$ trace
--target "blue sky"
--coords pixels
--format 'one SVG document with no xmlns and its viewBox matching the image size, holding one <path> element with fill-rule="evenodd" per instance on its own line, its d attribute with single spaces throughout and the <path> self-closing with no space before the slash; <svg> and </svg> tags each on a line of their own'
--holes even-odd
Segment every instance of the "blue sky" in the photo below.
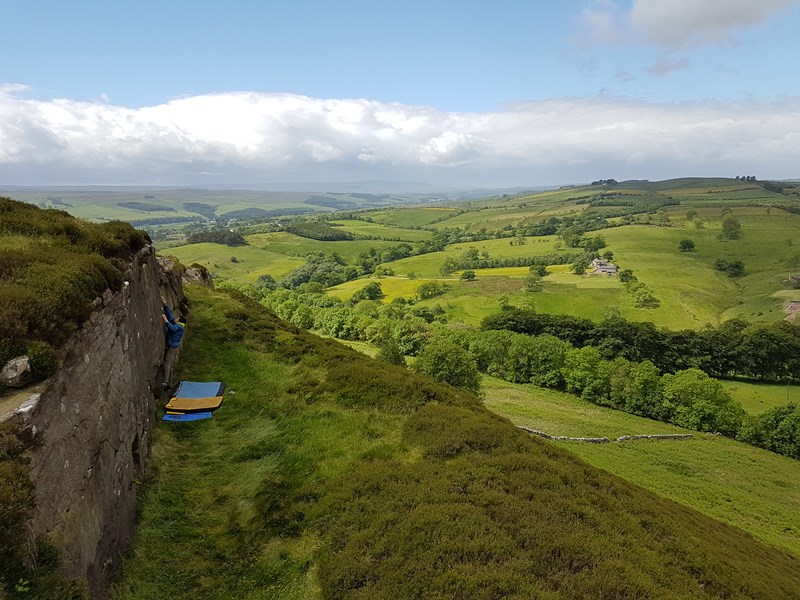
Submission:
<svg viewBox="0 0 800 600">
<path fill-rule="evenodd" d="M 0 71 L 0 184 L 147 184 L 260 183 L 287 181 L 415 180 L 456 187 L 538 185 L 579 182 L 603 177 L 657 179 L 676 176 L 755 174 L 761 177 L 800 177 L 800 79 L 794 75 L 794 37 L 800 26 L 800 0 L 571 0 L 560 2 L 307 2 L 51 2 L 6 0 L 0 25 L 4 48 Z"/>
</svg>

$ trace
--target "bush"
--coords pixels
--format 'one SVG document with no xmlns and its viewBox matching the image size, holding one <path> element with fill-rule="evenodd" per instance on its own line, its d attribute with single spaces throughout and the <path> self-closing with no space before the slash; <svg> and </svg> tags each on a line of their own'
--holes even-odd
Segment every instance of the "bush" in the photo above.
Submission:
<svg viewBox="0 0 800 600">
<path fill-rule="evenodd" d="M 0 251 L 0 363 L 24 353 L 30 341 L 41 341 L 56 349 L 90 315 L 92 301 L 109 289 L 116 291 L 122 287 L 122 271 L 127 267 L 125 261 L 150 241 L 148 235 L 122 222 L 94 224 L 78 220 L 61 211 L 43 210 L 31 205 L 0 198 L 0 235 L 23 235 L 31 238 L 21 250 Z M 43 355 L 39 367 L 46 373 L 53 358 Z"/>
<path fill-rule="evenodd" d="M 58 354 L 55 349 L 46 342 L 38 341 L 33 341 L 28 344 L 26 352 L 29 359 L 33 381 L 41 381 L 51 376 L 55 371 L 58 365 Z"/>
<path fill-rule="evenodd" d="M 475 361 L 467 351 L 451 342 L 439 339 L 434 339 L 426 345 L 418 355 L 412 369 L 417 372 L 457 387 L 461 387 L 473 392 L 478 393 L 480 386 L 480 377 Z"/>
<path fill-rule="evenodd" d="M 0 541 L 0 582 L 4 578 L 11 580 L 21 573 L 27 533 L 26 525 L 35 502 L 34 487 L 29 475 L 29 470 L 22 455 L 25 449 L 18 436 L 20 430 L 8 422 L 0 423 Z"/>
</svg>

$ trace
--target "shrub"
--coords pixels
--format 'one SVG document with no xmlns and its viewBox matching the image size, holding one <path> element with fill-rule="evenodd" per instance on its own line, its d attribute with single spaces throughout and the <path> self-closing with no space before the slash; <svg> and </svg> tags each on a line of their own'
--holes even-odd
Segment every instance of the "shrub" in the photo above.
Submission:
<svg viewBox="0 0 800 600">
<path fill-rule="evenodd" d="M 457 387 L 461 387 L 473 392 L 478 393 L 480 386 L 480 376 L 475 361 L 467 351 L 451 342 L 439 339 L 434 339 L 423 348 L 412 367 L 414 371 L 427 375 L 439 381 L 445 382 Z"/>
<path fill-rule="evenodd" d="M 26 351 L 31 369 L 33 381 L 41 381 L 51 376 L 55 371 L 58 365 L 58 354 L 54 348 L 47 343 L 42 341 L 33 341 L 28 344 Z"/>
<path fill-rule="evenodd" d="M 0 582 L 4 577 L 10 580 L 21 572 L 27 532 L 26 525 L 35 503 L 34 487 L 29 475 L 29 471 L 22 455 L 25 449 L 19 438 L 19 429 L 7 421 L 0 424 L 0 541 Z"/>
</svg>

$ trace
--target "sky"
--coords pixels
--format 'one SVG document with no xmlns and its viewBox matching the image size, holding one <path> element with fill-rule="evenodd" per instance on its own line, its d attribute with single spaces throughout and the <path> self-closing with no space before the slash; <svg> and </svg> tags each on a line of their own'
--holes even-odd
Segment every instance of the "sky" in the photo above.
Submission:
<svg viewBox="0 0 800 600">
<path fill-rule="evenodd" d="M 0 28 L 0 185 L 224 185 L 265 188 L 285 182 L 422 182 L 441 188 L 541 186 L 588 182 L 597 179 L 663 179 L 672 177 L 755 175 L 761 179 L 800 178 L 800 79 L 795 73 L 796 32 L 800 30 L 800 0 L 564 0 L 560 2 L 435 0 L 390 3 L 343 0 L 337 3 L 302 0 L 268 2 L 185 0 L 129 2 L 4 0 Z"/>
</svg>

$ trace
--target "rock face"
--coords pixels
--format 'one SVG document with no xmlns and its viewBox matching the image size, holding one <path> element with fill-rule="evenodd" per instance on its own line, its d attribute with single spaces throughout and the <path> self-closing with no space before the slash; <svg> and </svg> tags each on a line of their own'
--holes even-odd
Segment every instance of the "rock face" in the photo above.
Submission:
<svg viewBox="0 0 800 600">
<path fill-rule="evenodd" d="M 101 597 L 106 584 L 130 542 L 134 527 L 136 492 L 148 455 L 155 418 L 155 389 L 164 349 L 161 296 L 174 306 L 185 302 L 179 273 L 161 270 L 152 247 L 147 246 L 134 258 L 120 293 L 108 294 L 95 303 L 101 305 L 68 344 L 62 369 L 46 383 L 34 407 L 23 416 L 35 439 L 31 462 L 31 475 L 36 487 L 36 511 L 31 526 L 33 537 L 46 539 L 61 551 L 63 577 L 87 580 L 93 597 Z"/>
</svg>

